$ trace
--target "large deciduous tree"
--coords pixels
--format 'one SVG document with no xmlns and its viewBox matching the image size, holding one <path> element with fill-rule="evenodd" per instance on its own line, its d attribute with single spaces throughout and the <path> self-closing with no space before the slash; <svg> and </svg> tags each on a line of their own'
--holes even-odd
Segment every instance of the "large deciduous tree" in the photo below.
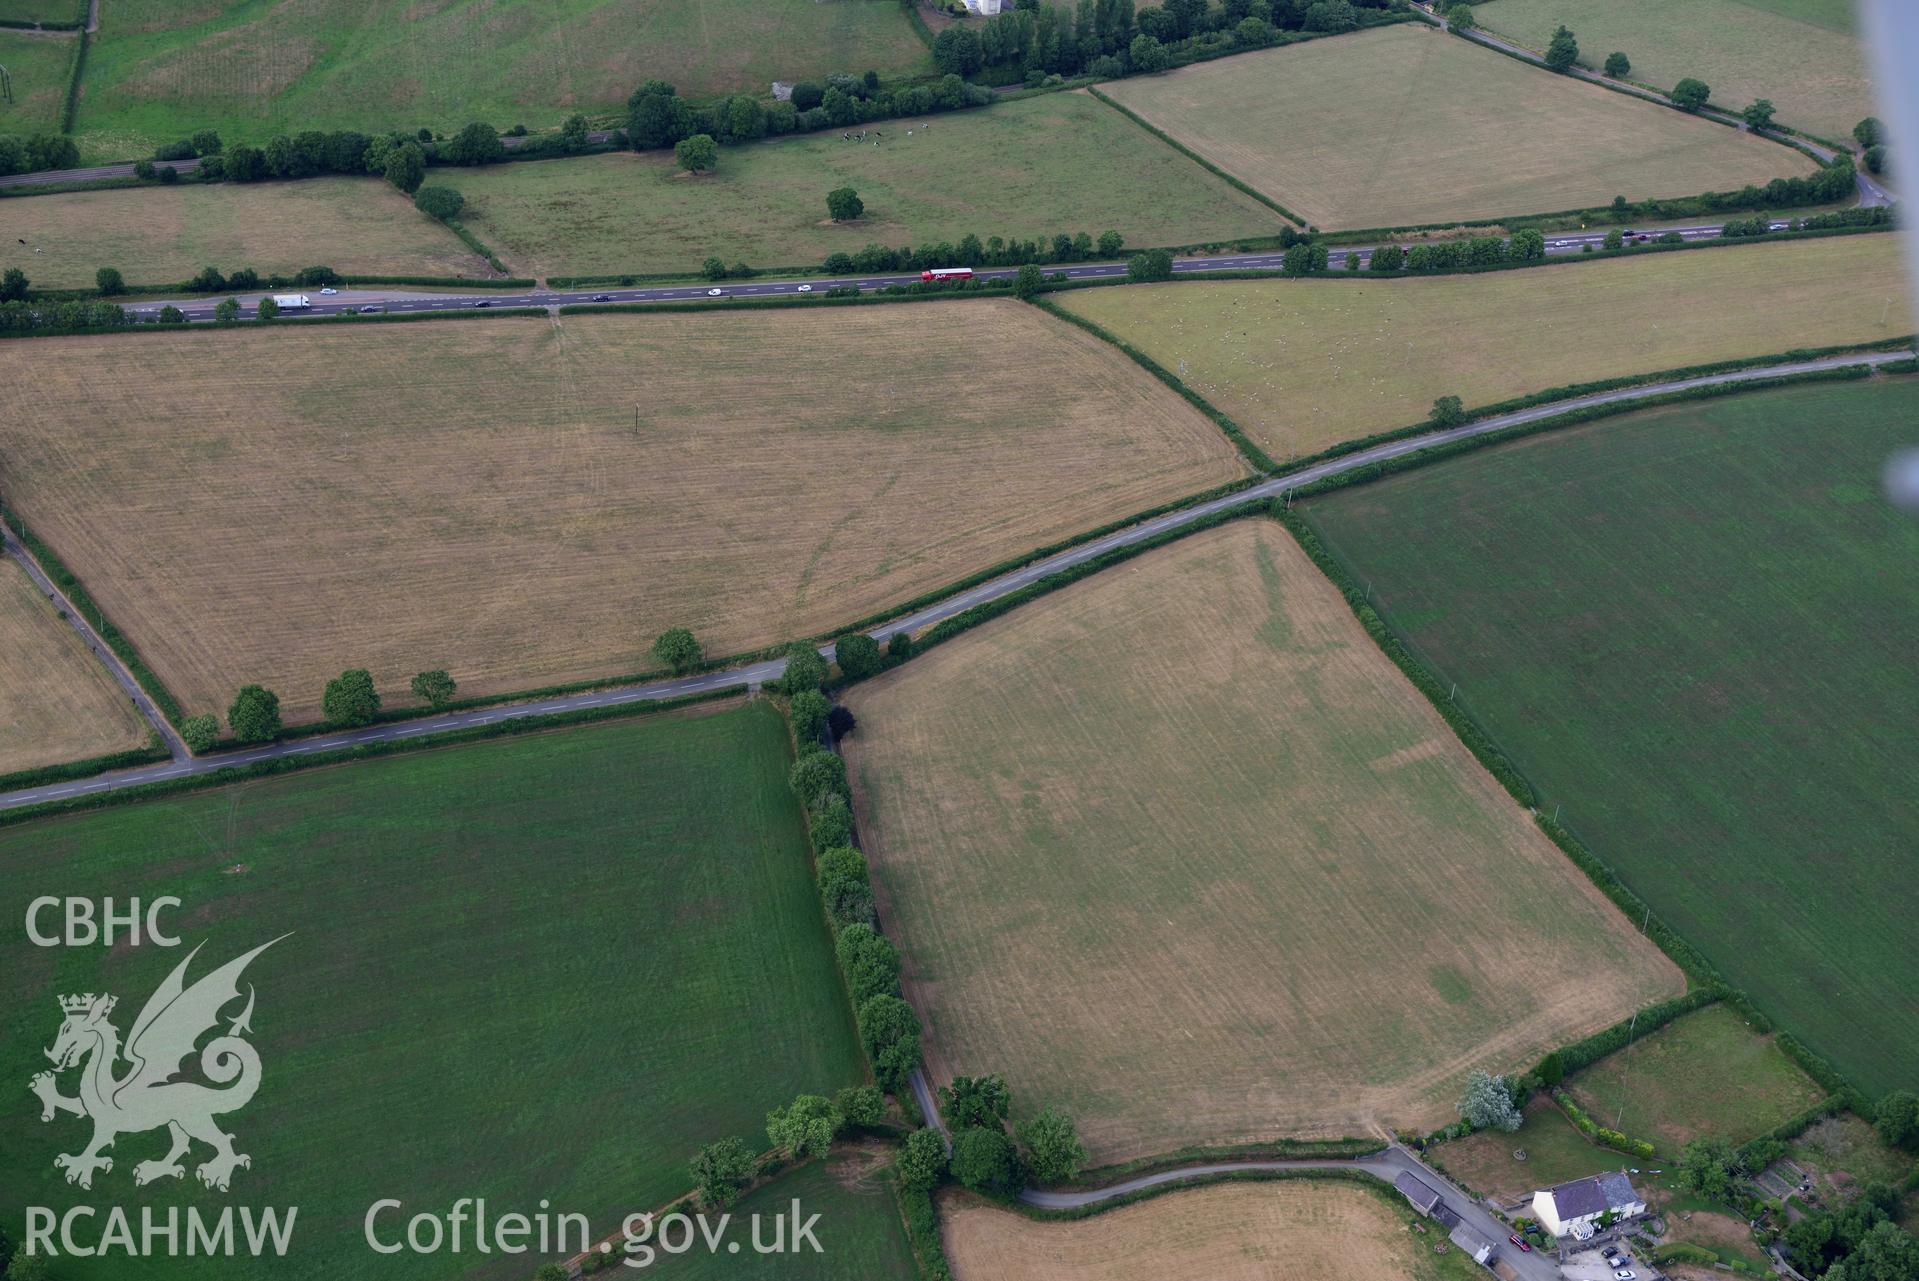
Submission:
<svg viewBox="0 0 1919 1281">
<path fill-rule="evenodd" d="M 771 1110 L 767 1117 L 767 1133 L 772 1145 L 793 1157 L 820 1156 L 826 1154 L 845 1120 L 829 1099 L 819 1095 L 801 1094 L 791 1104 Z"/>
<path fill-rule="evenodd" d="M 363 725 L 373 722 L 382 704 L 368 669 L 348 669 L 325 685 L 322 703 L 323 715 L 333 723 L 347 725 Z"/>
<path fill-rule="evenodd" d="M 1688 77 L 1679 81 L 1670 94 L 1671 99 L 1682 108 L 1689 111 L 1698 111 L 1710 101 L 1711 91 L 1707 84 L 1695 78 Z"/>
<path fill-rule="evenodd" d="M 410 691 L 416 697 L 436 708 L 441 707 L 450 702 L 457 688 L 455 681 L 444 668 L 418 672 L 411 680 Z"/>
<path fill-rule="evenodd" d="M 1504 1078 L 1476 1069 L 1469 1074 L 1465 1090 L 1458 1104 L 1459 1114 L 1476 1129 L 1496 1129 L 1508 1132 L 1519 1130 L 1522 1121 L 1521 1114 L 1514 1104 L 1510 1090 Z"/>
<path fill-rule="evenodd" d="M 1557 28 L 1548 45 L 1545 55 L 1545 63 L 1551 69 L 1557 72 L 1566 72 L 1576 63 L 1579 51 L 1574 33 L 1562 24 Z"/>
<path fill-rule="evenodd" d="M 698 1149 L 689 1162 L 690 1174 L 704 1206 L 710 1209 L 723 1209 L 734 1203 L 743 1187 L 752 1180 L 757 1172 L 757 1158 L 742 1140 L 734 1137 L 727 1137 Z"/>
<path fill-rule="evenodd" d="M 1087 1159 L 1086 1149 L 1077 1137 L 1076 1128 L 1070 1117 L 1049 1106 L 1035 1116 L 1016 1127 L 1017 1136 L 1026 1149 L 1029 1168 L 1034 1178 L 1043 1183 L 1060 1183 L 1076 1177 Z"/>
<path fill-rule="evenodd" d="M 282 723 L 278 697 L 270 690 L 255 683 L 241 688 L 228 709 L 228 723 L 235 737 L 243 742 L 262 742 L 274 737 L 281 731 Z"/>
<path fill-rule="evenodd" d="M 856 190 L 848 185 L 830 190 L 825 198 L 830 217 L 837 222 L 844 222 L 856 220 L 862 217 L 864 212 L 864 205 Z"/>
<path fill-rule="evenodd" d="M 691 669 L 701 661 L 701 647 L 690 630 L 683 628 L 675 628 L 665 631 L 656 638 L 651 647 L 651 653 L 654 659 L 675 673 L 682 673 Z"/>
</svg>

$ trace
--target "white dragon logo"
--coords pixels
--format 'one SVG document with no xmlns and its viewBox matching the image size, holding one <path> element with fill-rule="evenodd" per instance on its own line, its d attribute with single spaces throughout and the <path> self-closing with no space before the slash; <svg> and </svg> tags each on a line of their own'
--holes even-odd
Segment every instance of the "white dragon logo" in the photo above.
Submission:
<svg viewBox="0 0 1919 1281">
<path fill-rule="evenodd" d="M 122 1052 L 118 1031 L 108 1019 L 116 1004 L 115 996 L 90 994 L 60 997 L 64 1020 L 53 1046 L 45 1052 L 55 1068 L 32 1077 L 29 1088 L 41 1099 L 43 1122 L 62 1112 L 93 1119 L 94 1137 L 82 1152 L 54 1157 L 68 1182 L 90 1189 L 95 1170 L 111 1173 L 113 1160 L 101 1154 L 119 1135 L 167 1126 L 173 1147 L 162 1160 L 141 1161 L 133 1170 L 137 1186 L 186 1173 L 181 1162 L 195 1138 L 214 1148 L 214 1155 L 194 1172 L 206 1186 L 226 1192 L 235 1168 L 251 1166 L 251 1157 L 233 1150 L 233 1137 L 216 1126 L 214 1116 L 239 1110 L 255 1095 L 260 1079 L 260 1056 L 240 1034 L 249 1032 L 255 994 L 249 984 L 245 1009 L 198 1053 L 201 1072 L 221 1090 L 176 1077 L 202 1035 L 218 1026 L 220 1010 L 239 996 L 238 979 L 249 962 L 281 939 L 273 939 L 187 986 L 183 978 L 199 947 L 182 960 L 148 1000 L 134 1022 Z M 84 1061 L 77 1098 L 59 1094 L 55 1075 Z M 114 1071 L 123 1054 L 130 1068 L 123 1076 Z"/>
</svg>

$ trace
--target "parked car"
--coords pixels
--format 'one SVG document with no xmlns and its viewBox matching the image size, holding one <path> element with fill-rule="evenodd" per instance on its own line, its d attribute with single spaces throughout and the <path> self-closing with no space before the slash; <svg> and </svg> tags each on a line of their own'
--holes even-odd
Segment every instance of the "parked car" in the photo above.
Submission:
<svg viewBox="0 0 1919 1281">
<path fill-rule="evenodd" d="M 1614 1275 L 1615 1281 L 1636 1281 L 1637 1275 L 1635 1271 L 1628 1269 L 1620 1269 L 1614 1271 Z"/>
<path fill-rule="evenodd" d="M 1519 1248 L 1523 1252 L 1530 1252 L 1533 1247 L 1516 1233 L 1510 1235 L 1509 1239 L 1511 1243 Z"/>
</svg>

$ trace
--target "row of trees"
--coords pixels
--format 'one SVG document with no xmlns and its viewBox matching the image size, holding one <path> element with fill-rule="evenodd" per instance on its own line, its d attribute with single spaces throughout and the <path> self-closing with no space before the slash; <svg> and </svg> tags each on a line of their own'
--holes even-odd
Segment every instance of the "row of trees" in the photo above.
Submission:
<svg viewBox="0 0 1919 1281">
<path fill-rule="evenodd" d="M 966 83 L 959 75 L 947 75 L 931 85 L 885 87 L 875 72 L 863 76 L 835 75 L 824 85 L 800 84 L 789 101 L 768 103 L 744 93 L 706 105 L 695 105 L 680 97 L 674 84 L 663 80 L 647 80 L 629 96 L 626 138 L 636 151 L 670 147 L 701 135 L 717 143 L 743 143 L 772 135 L 854 125 L 901 116 L 920 115 L 984 105 L 993 98 L 990 90 Z"/>
<path fill-rule="evenodd" d="M 335 726 L 361 726 L 374 722 L 383 703 L 368 669 L 348 669 L 326 683 L 321 701 L 324 718 Z M 279 695 L 265 686 L 250 683 L 239 690 L 227 709 L 227 723 L 233 738 L 242 743 L 267 742 L 279 736 L 284 728 Z M 411 694 L 437 710 L 452 701 L 458 685 L 445 669 L 416 673 L 409 686 Z M 183 741 L 196 753 L 209 750 L 219 742 L 219 722 L 213 714 L 205 714 L 186 718 L 179 727 Z"/>
<path fill-rule="evenodd" d="M 27 279 L 15 269 L 8 269 L 4 277 L 0 277 L 0 333 L 14 334 L 121 328 L 131 323 L 129 315 L 121 306 L 106 301 L 86 300 L 51 302 L 28 302 L 24 300 Z M 12 293 L 17 282 L 18 295 Z"/>
<path fill-rule="evenodd" d="M 1030 81 L 1048 76 L 1148 74 L 1166 69 L 1176 53 L 1223 47 L 1257 47 L 1275 42 L 1282 31 L 1339 32 L 1352 30 L 1362 23 L 1362 11 L 1392 8 L 1391 0 L 1220 0 L 1165 0 L 1165 4 L 1136 9 L 1132 0 L 1079 0 L 1071 7 L 1028 0 L 981 23 L 950 26 L 935 39 L 933 54 L 940 71 L 968 78 L 988 69 L 1008 69 Z"/>
<path fill-rule="evenodd" d="M 76 167 L 79 162 L 77 147 L 71 138 L 63 135 L 42 132 L 23 137 L 0 134 L 0 175 Z"/>
<path fill-rule="evenodd" d="M 1575 33 L 1561 24 L 1553 34 L 1544 55 L 1545 66 L 1554 71 L 1566 74 L 1577 64 L 1580 52 Z M 1711 91 L 1705 83 L 1695 78 L 1685 78 L 1678 82 L 1668 96 L 1674 103 L 1688 111 L 1699 111 L 1710 101 Z M 1631 61 L 1624 52 L 1614 51 L 1604 60 L 1603 71 L 1608 78 L 1623 78 L 1631 72 Z M 1747 122 L 1754 128 L 1769 128 L 1771 122 L 1772 104 L 1762 98 L 1746 111 Z"/>
<path fill-rule="evenodd" d="M 1862 150 L 1867 171 L 1875 175 L 1881 175 L 1886 171 L 1887 141 L 1886 131 L 1882 121 L 1875 117 L 1867 117 L 1856 124 L 1851 132 Z"/>
<path fill-rule="evenodd" d="M 992 267 L 1079 262 L 1114 258 L 1120 254 L 1125 241 L 1119 232 L 1108 229 L 1096 238 L 1089 233 L 1059 233 L 1049 238 L 1023 240 L 993 236 L 983 241 L 970 232 L 956 243 L 948 241 L 893 248 L 870 243 L 855 254 L 835 253 L 824 259 L 823 269 L 836 274 L 908 271 L 951 266 Z"/>
<path fill-rule="evenodd" d="M 490 124 L 473 121 L 450 138 L 438 138 L 429 130 L 370 135 L 356 131 L 308 131 L 274 137 L 262 147 L 248 144 L 224 146 L 216 132 L 208 130 L 159 149 L 154 159 L 163 162 L 198 157 L 197 180 L 248 182 L 275 179 L 295 179 L 330 174 L 369 174 L 383 177 L 410 194 L 420 186 L 429 163 L 466 166 L 495 163 L 507 159 L 507 147 L 500 133 Z M 556 139 L 539 145 L 537 155 L 575 154 L 591 145 L 586 117 L 576 114 L 566 121 Z M 149 160 L 137 176 L 168 179 L 174 172 L 164 163 L 156 169 Z M 27 168 L 66 167 L 33 162 Z M 0 171 L 8 158 L 0 146 Z"/>
</svg>

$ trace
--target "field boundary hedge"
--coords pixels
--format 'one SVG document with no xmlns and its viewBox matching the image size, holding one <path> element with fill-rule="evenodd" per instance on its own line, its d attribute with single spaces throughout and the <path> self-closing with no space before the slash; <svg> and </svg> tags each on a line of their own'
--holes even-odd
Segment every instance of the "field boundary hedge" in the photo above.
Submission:
<svg viewBox="0 0 1919 1281">
<path fill-rule="evenodd" d="M 263 283 L 245 289 L 203 290 L 193 287 L 191 282 L 152 284 L 127 284 L 119 294 L 105 296 L 96 288 L 30 289 L 28 297 L 33 300 L 56 301 L 103 300 L 120 302 L 122 306 L 149 305 L 155 299 L 191 295 L 195 300 L 215 301 L 224 297 L 256 292 L 269 293 L 308 291 L 318 287 L 294 284 L 274 285 Z M 490 290 L 533 288 L 536 283 L 532 278 L 477 278 L 391 275 L 355 275 L 339 274 L 339 284 L 346 287 L 393 285 Z M 284 314 L 282 318 L 295 318 Z"/>
<path fill-rule="evenodd" d="M 930 1193 L 923 1191 L 907 1191 L 895 1180 L 896 1190 L 911 1249 L 923 1281 L 951 1281 L 952 1275 L 950 1264 L 945 1254 L 937 1210 Z"/>
<path fill-rule="evenodd" d="M 1870 1124 L 1871 1118 L 1863 1106 L 1863 1100 L 1852 1090 L 1836 1092 L 1771 1129 L 1741 1145 L 1738 1151 L 1751 1165 L 1751 1158 L 1758 1153 L 1761 1145 L 1771 1142 L 1789 1142 L 1820 1121 L 1844 1111 L 1854 1111 Z"/>
<path fill-rule="evenodd" d="M 1259 202 L 1302 229 L 1311 226 L 1304 219 L 1274 199 L 1219 166 L 1103 92 L 1095 85 L 1087 85 L 1088 94 L 1116 111 L 1139 127 L 1199 165 L 1235 189 Z"/>
<path fill-rule="evenodd" d="M 0 774 L 0 793 L 8 792 L 58 782 L 89 778 L 109 771 L 162 762 L 171 759 L 171 753 L 162 746 L 151 745 L 114 753 Z"/>
<path fill-rule="evenodd" d="M 177 729 L 184 714 L 171 692 L 145 662 L 134 643 L 113 624 L 76 574 L 71 571 L 53 550 L 38 537 L 12 508 L 0 499 L 0 518 L 12 531 L 22 546 L 112 650 L 168 722 Z"/>
<path fill-rule="evenodd" d="M 1636 80 L 1619 83 L 1582 64 L 1574 64 L 1590 74 L 1570 77 L 1576 81 L 1707 121 L 1738 131 L 1743 131 L 1741 121 L 1734 119 L 1727 109 L 1708 104 L 1700 110 L 1687 110 L 1672 99 L 1670 93 Z M 1515 50 L 1492 43 L 1489 34 L 1473 29 L 1461 30 L 1448 25 L 1451 33 L 1471 43 L 1550 74 L 1559 74 L 1546 65 L 1542 55 L 1534 53 L 1514 39 Z M 1757 136 L 1812 156 L 1816 160 L 1820 159 L 1801 144 L 1783 137 L 1768 137 L 1765 132 L 1755 132 Z M 1627 83 L 1640 86 L 1647 92 L 1641 92 L 1629 87 Z M 1850 154 L 1846 148 L 1839 148 L 1841 154 Z M 1512 40 L 1503 34 L 1497 39 Z"/>
<path fill-rule="evenodd" d="M 1269 474 L 1280 470 L 1280 466 L 1231 418 L 1189 387 L 1184 381 L 1141 350 L 1096 322 L 1053 304 L 1041 297 L 1032 300 L 1033 305 L 1050 315 L 1080 328 L 1112 345 L 1202 413 L 1217 426 L 1248 463 L 1260 473 Z"/>
<path fill-rule="evenodd" d="M 1623 211 L 1607 205 L 1564 210 L 1384 227 L 1353 228 L 1319 233 L 1331 248 L 1374 240 L 1388 242 L 1426 232 L 1499 227 L 1516 230 L 1534 227 L 1549 237 L 1556 233 L 1538 225 L 1576 218 L 1623 228 L 1631 222 L 1660 221 L 1675 218 L 1716 218 L 1737 212 L 1756 213 L 1763 211 L 1812 208 L 1824 202 L 1765 204 L 1751 208 L 1715 209 L 1700 205 L 1692 212 L 1671 209 L 1661 212 L 1656 206 L 1689 205 L 1711 195 L 1724 195 L 1733 193 L 1702 193 L 1691 196 L 1654 198 L 1629 203 Z M 1865 207 L 1854 204 L 1842 207 L 1852 209 Z"/>
<path fill-rule="evenodd" d="M 857 1026 L 861 1003 L 854 991 L 855 976 L 847 971 L 838 945 L 843 929 L 861 923 L 884 939 L 867 866 L 861 856 L 857 876 L 838 879 L 863 891 L 863 909 L 845 915 L 835 910 L 833 899 L 835 886 L 821 862 L 824 852 L 844 846 L 858 853 L 862 850 L 843 761 L 836 738 L 829 744 L 803 741 L 788 712 L 786 717 L 794 767 L 811 754 L 824 753 L 840 762 L 837 790 L 833 793 L 841 803 L 831 806 L 831 814 L 792 787 L 788 787 L 806 825 L 810 870 L 816 890 L 815 898 L 834 948 L 835 968 L 850 1017 Z M 877 1067 L 862 1035 L 856 1035 L 869 1079 L 879 1084 Z M 904 999 L 902 987 L 896 974 L 887 994 Z M 903 1080 L 897 1093 L 911 1097 L 911 1088 Z M 914 1070 L 921 1069 L 923 1058 L 914 1064 Z"/>
<path fill-rule="evenodd" d="M 1498 743 L 1448 697 L 1438 697 L 1439 678 L 1384 622 L 1351 572 L 1328 548 L 1308 520 L 1284 505 L 1276 513 L 1321 571 L 1342 593 L 1368 633 L 1421 690 L 1450 725 L 1471 725 L 1460 737 L 1518 802 L 1530 811 L 1536 824 L 1628 919 L 1641 919 L 1644 932 L 1689 978 L 1743 1009 L 1756 1009 L 1746 995 L 1728 983 L 1707 956 L 1671 927 L 1564 823 L 1537 810 L 1537 792 Z M 1725 384 L 1712 384 L 1631 400 L 1584 407 L 1499 431 L 1444 444 L 1314 481 L 1294 492 L 1296 497 L 1308 498 L 1436 462 L 1472 450 L 1639 409 L 1803 383 L 1862 380 L 1874 374 L 1871 366 L 1852 365 Z M 1784 1031 L 1774 1039 L 1822 1088 L 1862 1098 L 1843 1076 Z M 1588 1046 L 1617 1033 L 1617 1026 L 1574 1047 Z M 1816 1066 L 1808 1069 L 1800 1054 Z"/>
<path fill-rule="evenodd" d="M 69 77 L 62 109 L 60 126 L 58 132 L 64 135 L 71 135 L 74 128 L 85 65 L 91 42 L 91 34 L 81 26 L 71 59 Z"/>
<path fill-rule="evenodd" d="M 1336 269 L 1317 271 L 1302 277 L 1288 277 L 1279 269 L 1223 269 L 1175 273 L 1173 281 L 1285 278 L 1318 280 L 1371 281 L 1481 274 L 1590 263 L 1614 259 L 1668 253 L 1738 247 L 1786 241 L 1890 233 L 1896 229 L 1890 224 L 1777 231 L 1761 236 L 1711 237 L 1664 244 L 1655 242 L 1623 247 L 1616 250 L 1596 249 L 1591 252 L 1549 254 L 1542 258 L 1521 260 L 1505 259 L 1496 263 L 1452 265 L 1440 270 L 1375 272 L 1368 269 L 1355 272 Z M 1060 284 L 1048 284 L 1046 292 L 1134 283 L 1123 277 L 1080 278 Z"/>
<path fill-rule="evenodd" d="M 1152 1185 L 1084 1206 L 1064 1208 L 1044 1208 L 1021 1201 L 1007 1206 L 1030 1219 L 1041 1221 L 1073 1221 L 1088 1218 L 1167 1194 L 1224 1183 L 1241 1182 L 1272 1182 L 1296 1180 L 1356 1183 L 1374 1189 L 1383 1201 L 1396 1211 L 1411 1212 L 1410 1207 L 1377 1174 L 1356 1165 L 1349 1168 L 1336 1166 L 1277 1169 L 1252 1168 L 1203 1174 Z"/>
<path fill-rule="evenodd" d="M 521 717 L 418 737 L 353 745 L 305 755 L 278 757 L 64 799 L 0 811 L 0 828 L 45 817 L 140 802 L 163 796 L 222 787 L 240 782 L 347 762 L 461 745 L 487 739 L 542 732 L 573 725 L 679 710 L 693 705 L 747 696 L 743 689 L 728 688 L 663 700 L 647 700 Z"/>
<path fill-rule="evenodd" d="M 1601 1126 L 1579 1107 L 1566 1090 L 1556 1087 L 1549 1091 L 1550 1099 L 1573 1126 L 1591 1144 L 1643 1160 L 1651 1160 L 1658 1150 L 1650 1141 L 1633 1138 L 1619 1131 Z"/>
<path fill-rule="evenodd" d="M 1088 1191 L 1129 1179 L 1197 1163 L 1263 1160 L 1355 1160 L 1380 1153 L 1384 1145 L 1375 1137 L 1350 1137 L 1333 1139 L 1277 1139 L 1239 1144 L 1210 1145 L 1198 1144 L 1083 1171 L 1071 1181 L 1048 1186 L 1055 1191 Z"/>
<path fill-rule="evenodd" d="M 17 30 L 31 32 L 75 32 L 83 30 L 86 24 L 87 6 L 83 3 L 81 7 L 81 17 L 76 20 L 62 21 L 58 20 L 42 21 L 0 17 L 0 29 Z"/>
<path fill-rule="evenodd" d="M 1282 500 L 1275 500 L 1271 508 L 1322 573 L 1339 589 L 1369 637 L 1425 697 L 1479 762 L 1519 804 L 1536 813 L 1537 790 L 1498 744 L 1456 700 L 1432 670 L 1388 628 L 1370 602 L 1370 591 L 1345 570 L 1310 527 Z M 1459 445 L 1476 447 L 1504 436 L 1500 433 L 1458 441 Z M 1304 487 L 1299 493 L 1320 492 L 1317 487 L 1337 478 L 1330 478 Z"/>
<path fill-rule="evenodd" d="M 496 272 L 506 273 L 508 269 L 495 252 L 472 232 L 456 217 L 442 219 L 443 225 L 471 249 L 483 257 Z"/>
<path fill-rule="evenodd" d="M 252 319 L 239 319 L 232 322 L 195 322 L 174 324 L 134 321 L 121 325 L 68 329 L 39 329 L 23 331 L 0 331 L 0 340 L 25 340 L 50 337 L 103 336 L 152 333 L 171 334 L 208 329 L 247 327 L 268 328 L 313 327 L 335 324 L 361 325 L 446 320 L 470 320 L 506 317 L 547 318 L 547 310 L 542 307 L 519 307 L 515 308 L 442 310 L 415 312 L 387 312 L 365 315 L 350 312 L 328 315 L 283 314 L 268 323 Z"/>
<path fill-rule="evenodd" d="M 1715 981 L 1705 981 L 1682 996 L 1653 1004 L 1609 1027 L 1555 1051 L 1566 1078 L 1635 1042 L 1639 1036 L 1661 1029 L 1684 1015 L 1719 1002 L 1726 996 L 1726 989 Z M 1637 1024 L 1645 1024 L 1645 1034 L 1637 1030 Z"/>
<path fill-rule="evenodd" d="M 1850 343 L 1827 347 L 1798 349 L 1760 356 L 1732 359 L 1641 374 L 1632 374 L 1551 388 L 1466 410 L 1468 420 L 1511 413 L 1552 403 L 1632 387 L 1706 376 L 1777 364 L 1812 360 L 1841 354 L 1899 350 L 1911 346 L 1919 336 L 1906 335 L 1862 344 Z M 1434 431 L 1431 420 L 1423 421 L 1342 442 L 1285 464 L 1285 469 L 1313 464 Z"/>
</svg>

